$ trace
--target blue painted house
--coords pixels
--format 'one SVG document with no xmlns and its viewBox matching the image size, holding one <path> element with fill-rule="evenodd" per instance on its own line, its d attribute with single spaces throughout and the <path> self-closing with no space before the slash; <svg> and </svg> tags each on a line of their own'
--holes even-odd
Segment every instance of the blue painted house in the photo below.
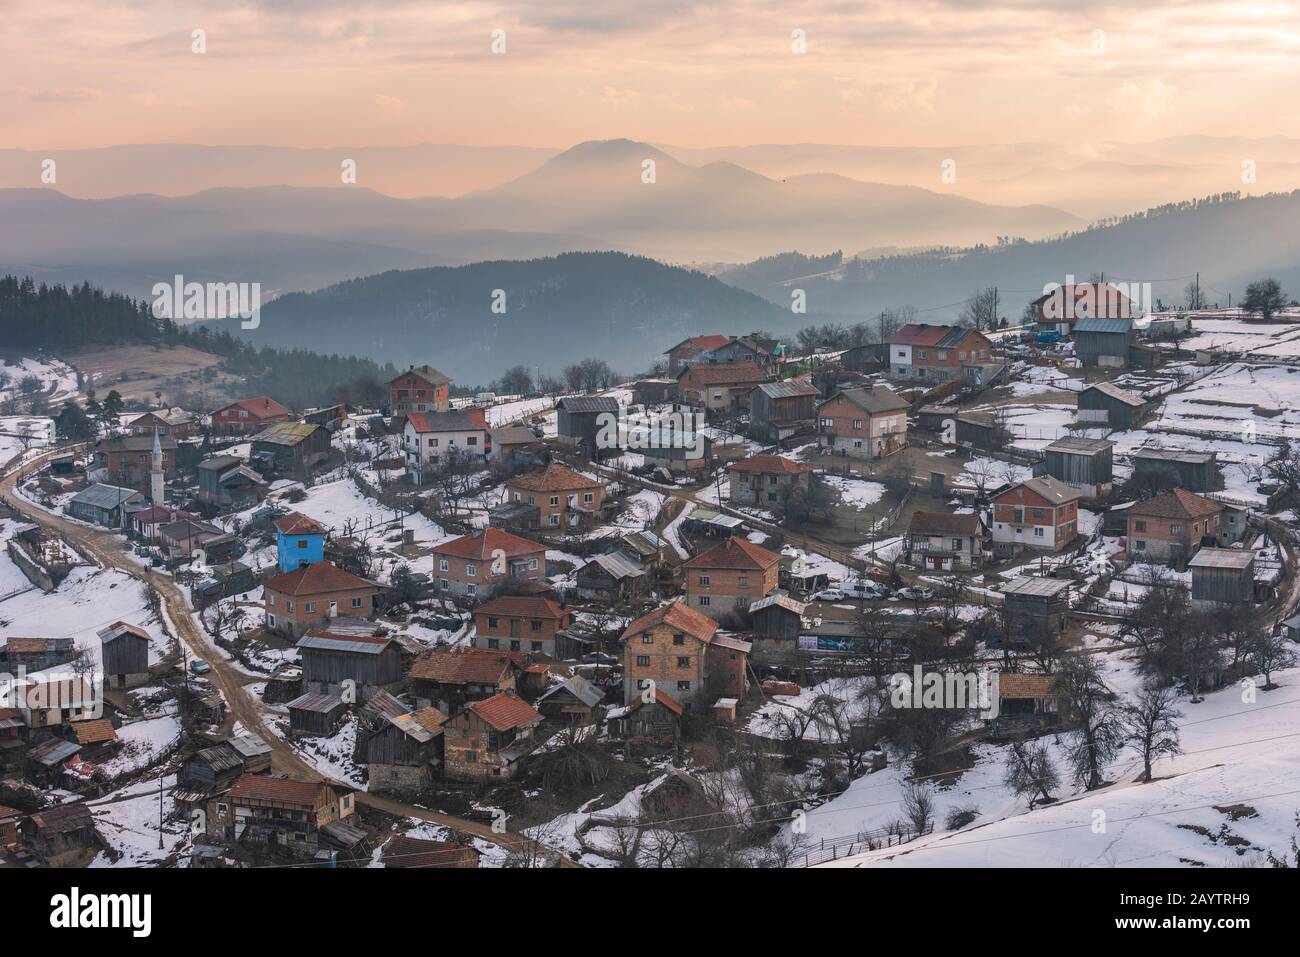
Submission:
<svg viewBox="0 0 1300 957">
<path fill-rule="evenodd" d="M 324 561 L 324 543 L 327 532 L 326 528 L 311 518 L 298 512 L 292 512 L 275 522 L 277 533 L 278 565 L 283 573 L 293 571 L 304 565 Z"/>
</svg>

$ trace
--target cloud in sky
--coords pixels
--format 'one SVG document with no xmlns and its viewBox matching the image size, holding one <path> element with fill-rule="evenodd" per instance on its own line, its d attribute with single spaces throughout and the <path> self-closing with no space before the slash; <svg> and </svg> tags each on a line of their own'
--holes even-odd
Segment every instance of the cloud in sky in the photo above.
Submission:
<svg viewBox="0 0 1300 957">
<path fill-rule="evenodd" d="M 163 141 L 370 145 L 427 141 L 564 146 L 581 140 L 622 135 L 681 145 L 804 141 L 927 145 L 1072 137 L 1082 121 L 1115 137 L 1203 132 L 1300 135 L 1300 120 L 1290 102 L 1300 70 L 1300 2 L 1124 1 L 1099 7 L 1067 0 L 909 0 L 893 3 L 846 0 L 439 0 L 246 0 L 234 4 L 201 0 L 0 0 L 0 94 L 7 100 L 5 146 L 68 147 Z M 507 54 L 492 55 L 492 30 L 507 31 Z M 191 53 L 192 30 L 206 30 L 208 53 Z M 806 53 L 792 51 L 793 30 L 805 31 Z"/>
</svg>

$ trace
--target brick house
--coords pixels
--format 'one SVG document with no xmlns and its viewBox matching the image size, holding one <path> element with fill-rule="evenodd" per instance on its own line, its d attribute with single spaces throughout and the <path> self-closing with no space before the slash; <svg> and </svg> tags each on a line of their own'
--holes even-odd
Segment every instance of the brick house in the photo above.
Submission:
<svg viewBox="0 0 1300 957">
<path fill-rule="evenodd" d="M 733 504 L 749 505 L 770 510 L 780 510 L 786 502 L 787 493 L 795 486 L 806 490 L 811 487 L 813 469 L 785 456 L 762 454 L 738 462 L 731 466 L 729 479 L 730 499 Z"/>
<path fill-rule="evenodd" d="M 264 583 L 264 610 L 267 629 L 296 639 L 310 629 L 325 626 L 331 618 L 342 616 L 370 618 L 375 612 L 375 601 L 381 590 L 377 584 L 349 573 L 326 561 L 321 561 L 275 576 Z"/>
<path fill-rule="evenodd" d="M 702 408 L 709 412 L 727 413 L 748 406 L 750 392 L 759 384 L 768 381 L 769 377 L 757 364 L 751 361 L 730 363 L 704 363 L 688 366 L 678 376 L 678 398 L 680 402 Z"/>
<path fill-rule="evenodd" d="M 155 439 L 152 433 L 147 435 L 134 435 L 116 436 L 100 439 L 91 453 L 90 473 L 94 481 L 101 481 L 121 487 L 132 488 L 146 495 L 151 492 L 152 450 Z M 171 435 L 159 435 L 157 440 L 162 454 L 164 481 L 172 481 L 177 475 L 177 441 Z"/>
<path fill-rule="evenodd" d="M 908 323 L 888 338 L 888 360 L 887 373 L 890 378 L 908 381 L 917 380 L 938 383 L 962 376 L 965 368 L 992 364 L 992 345 L 989 339 L 980 332 L 964 327 Z"/>
<path fill-rule="evenodd" d="M 412 366 L 390 381 L 390 407 L 394 416 L 404 416 L 412 412 L 445 412 L 448 408 L 451 378 L 429 365 Z"/>
<path fill-rule="evenodd" d="M 780 340 L 753 334 L 744 336 L 731 336 L 726 343 L 710 350 L 702 357 L 705 363 L 731 363 L 748 361 L 753 362 L 769 375 L 774 374 L 780 358 L 784 353 L 784 348 Z"/>
<path fill-rule="evenodd" d="M 1051 477 L 1045 476 L 1026 480 L 1003 491 L 993 499 L 993 543 L 999 551 L 1015 551 L 1019 546 L 1051 551 L 1059 551 L 1071 542 L 1077 534 L 1079 491 Z"/>
<path fill-rule="evenodd" d="M 1115 287 L 1105 283 L 1084 283 L 1059 286 L 1034 300 L 1033 305 L 1036 311 L 1035 328 L 1038 333 L 1054 333 L 1063 339 L 1070 336 L 1077 321 L 1084 318 L 1133 319 L 1133 305 L 1129 297 Z"/>
<path fill-rule="evenodd" d="M 510 780 L 515 776 L 524 757 L 539 743 L 532 734 L 542 720 L 542 715 L 511 692 L 503 692 L 487 699 L 473 702 L 457 712 L 442 725 L 444 744 L 444 764 L 446 777 L 457 780 Z"/>
<path fill-rule="evenodd" d="M 483 409 L 466 409 L 453 411 L 424 413 L 412 412 L 406 415 L 401 438 L 401 450 L 405 459 L 407 472 L 417 484 L 425 481 L 449 460 L 459 457 L 482 463 L 488 453 L 488 431 Z"/>
<path fill-rule="evenodd" d="M 624 704 L 630 705 L 640 698 L 650 681 L 677 701 L 688 705 L 705 693 L 708 669 L 707 648 L 718 629 L 718 622 L 680 601 L 671 601 L 633 621 L 621 636 L 624 661 Z"/>
<path fill-rule="evenodd" d="M 447 594 L 475 598 L 488 597 L 502 584 L 510 580 L 526 581 L 543 579 L 546 573 L 545 546 L 496 528 L 488 527 L 479 533 L 460 537 L 436 546 L 432 550 L 439 592 Z"/>
<path fill-rule="evenodd" d="M 754 602 L 764 597 L 778 587 L 780 556 L 743 538 L 729 537 L 683 563 L 687 601 L 690 608 L 717 620 L 744 611 Z"/>
<path fill-rule="evenodd" d="M 604 483 L 576 472 L 558 463 L 552 463 L 541 469 L 512 478 L 505 483 L 506 503 L 534 507 L 538 512 L 527 522 L 530 528 L 555 529 L 577 528 L 590 523 L 603 506 L 605 490 Z"/>
<path fill-rule="evenodd" d="M 906 561 L 925 568 L 948 571 L 982 567 L 984 544 L 990 539 L 989 532 L 978 514 L 958 514 L 918 511 L 912 515 L 906 539 Z"/>
<path fill-rule="evenodd" d="M 238 400 L 214 412 L 211 417 L 211 432 L 217 435 L 250 435 L 262 431 L 274 423 L 291 420 L 292 414 L 289 409 L 267 396 L 261 396 Z"/>
<path fill-rule="evenodd" d="M 572 623 L 572 611 L 553 599 L 543 596 L 498 595 L 477 608 L 474 613 L 476 632 L 473 642 L 474 647 L 492 651 L 501 650 L 532 653 L 555 657 L 555 634 Z"/>
<path fill-rule="evenodd" d="M 728 634 L 715 634 L 707 646 L 705 656 L 705 679 L 707 692 L 711 695 L 742 699 L 749 689 L 749 657 L 752 650 L 752 643 Z"/>
<path fill-rule="evenodd" d="M 690 364 L 702 361 L 704 356 L 712 350 L 726 345 L 730 340 L 726 335 L 702 335 L 688 338 L 667 350 L 669 377 L 676 379 L 684 368 Z"/>
<path fill-rule="evenodd" d="M 1183 565 L 1202 544 L 1228 545 L 1234 540 L 1224 521 L 1225 505 L 1181 488 L 1132 505 L 1126 512 L 1129 557 L 1135 560 L 1148 560 L 1177 565 Z"/>
<path fill-rule="evenodd" d="M 907 414 L 909 404 L 886 386 L 847 388 L 817 405 L 817 417 L 820 446 L 829 451 L 860 458 L 877 458 L 894 452 L 906 444 L 908 424 Z"/>
<path fill-rule="evenodd" d="M 178 439 L 197 434 L 199 430 L 199 421 L 195 414 L 176 407 L 145 412 L 131 421 L 128 425 L 134 435 L 152 435 L 155 431 L 161 436 L 171 436 Z"/>
</svg>

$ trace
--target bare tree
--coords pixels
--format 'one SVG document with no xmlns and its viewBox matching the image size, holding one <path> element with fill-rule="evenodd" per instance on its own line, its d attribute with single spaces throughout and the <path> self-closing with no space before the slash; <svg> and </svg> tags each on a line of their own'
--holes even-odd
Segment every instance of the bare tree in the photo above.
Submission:
<svg viewBox="0 0 1300 957">
<path fill-rule="evenodd" d="M 1124 709 L 1124 723 L 1127 741 L 1135 746 L 1141 753 L 1144 765 L 1143 782 L 1151 782 L 1153 762 L 1162 755 L 1180 753 L 1179 730 L 1176 719 L 1183 715 L 1176 707 L 1177 694 L 1170 688 L 1147 687 L 1140 692 L 1136 701 Z"/>
<path fill-rule="evenodd" d="M 1274 633 L 1271 629 L 1258 628 L 1246 644 L 1245 652 L 1246 660 L 1265 677 L 1264 690 L 1271 690 L 1278 687 L 1271 682 L 1271 675 L 1274 671 L 1288 668 L 1296 665 L 1297 655 L 1290 642 L 1281 632 Z"/>
<path fill-rule="evenodd" d="M 917 835 L 924 834 L 933 824 L 935 807 L 932 788 L 920 782 L 914 781 L 908 783 L 903 792 L 902 806 L 906 822 Z"/>
<path fill-rule="evenodd" d="M 1056 689 L 1063 702 L 1066 719 L 1075 727 L 1069 754 L 1076 781 L 1090 791 L 1103 786 L 1102 769 L 1117 753 L 1124 739 L 1123 724 L 1115 703 L 1115 695 L 1106 685 L 1094 655 L 1071 655 L 1062 661 L 1057 674 Z"/>
<path fill-rule="evenodd" d="M 1029 807 L 1033 808 L 1036 803 L 1050 803 L 1055 800 L 1050 793 L 1059 787 L 1059 776 L 1045 744 L 1016 741 L 1008 753 L 1004 775 L 1004 784 L 1018 796 L 1029 798 Z"/>
<path fill-rule="evenodd" d="M 973 294 L 966 302 L 959 315 L 959 322 L 976 330 L 991 330 L 997 328 L 999 321 L 998 314 L 998 292 L 996 287 L 986 287 Z"/>
</svg>

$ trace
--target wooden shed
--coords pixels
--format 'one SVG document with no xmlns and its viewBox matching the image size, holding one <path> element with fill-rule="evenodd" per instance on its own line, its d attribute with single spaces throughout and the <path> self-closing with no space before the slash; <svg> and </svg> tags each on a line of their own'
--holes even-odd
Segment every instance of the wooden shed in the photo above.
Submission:
<svg viewBox="0 0 1300 957">
<path fill-rule="evenodd" d="M 1010 644 L 1030 643 L 1045 635 L 1058 635 L 1064 627 L 1069 607 L 1069 590 L 1072 583 L 1066 579 L 1020 576 L 1001 585 L 1008 634 L 1003 637 Z"/>
<path fill-rule="evenodd" d="M 137 626 L 120 621 L 112 624 L 98 632 L 102 650 L 102 667 L 106 689 L 137 687 L 148 682 L 149 675 L 148 653 L 150 640 L 148 632 Z"/>
<path fill-rule="evenodd" d="M 303 691 L 337 694 L 350 682 L 355 694 L 355 703 L 363 702 L 375 692 L 402 679 L 402 658 L 400 645 L 390 637 L 341 634 L 320 630 L 307 632 L 297 643 L 301 659 Z"/>
<path fill-rule="evenodd" d="M 327 736 L 332 734 L 347 710 L 348 706 L 338 695 L 308 692 L 288 703 L 287 707 L 290 720 L 290 731 L 292 736 Z"/>
<path fill-rule="evenodd" d="M 1113 478 L 1113 453 L 1114 443 L 1107 440 L 1072 437 L 1067 437 L 1054 441 L 1044 449 L 1045 458 L 1040 472 L 1082 491 L 1087 498 L 1096 498 L 1106 494 L 1111 489 Z M 1037 467 L 1035 473 L 1040 474 Z"/>
<path fill-rule="evenodd" d="M 1254 596 L 1254 571 L 1255 553 L 1249 550 L 1202 547 L 1188 563 L 1192 579 L 1191 593 L 1193 600 L 1232 604 L 1252 601 Z"/>
<path fill-rule="evenodd" d="M 1129 430 L 1141 423 L 1150 411 L 1150 407 L 1146 400 L 1122 389 L 1109 382 L 1098 382 L 1082 390 L 1077 397 L 1077 418 L 1080 423 L 1107 427 L 1113 430 Z"/>
</svg>

